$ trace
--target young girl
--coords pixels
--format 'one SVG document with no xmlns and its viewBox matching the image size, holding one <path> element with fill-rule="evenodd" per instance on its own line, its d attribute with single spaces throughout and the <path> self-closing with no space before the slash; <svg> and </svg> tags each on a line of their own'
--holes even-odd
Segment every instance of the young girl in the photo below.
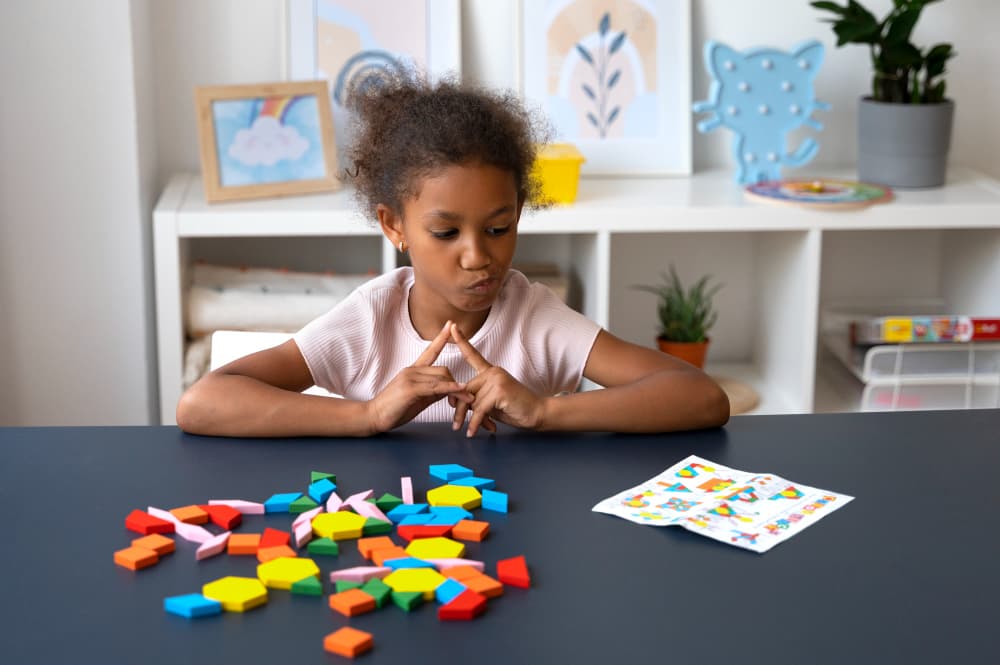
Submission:
<svg viewBox="0 0 1000 665">
<path fill-rule="evenodd" d="M 352 104 L 360 125 L 351 153 L 358 199 L 394 246 L 409 256 L 410 264 L 367 282 L 333 310 L 308 324 L 283 345 L 239 359 L 204 376 L 182 396 L 176 413 L 179 427 L 191 433 L 232 436 L 370 436 L 413 421 L 445 421 L 473 436 L 481 429 L 495 431 L 496 422 L 537 430 L 651 432 L 720 426 L 729 419 L 729 399 L 705 373 L 664 353 L 620 340 L 559 301 L 549 290 L 510 268 L 515 251 L 519 217 L 534 188 L 529 176 L 540 132 L 516 98 L 450 82 L 430 84 L 411 74 L 354 92 Z M 314 384 L 345 397 L 339 399 L 300 393 Z M 573 393 L 584 376 L 605 389 Z"/>
</svg>

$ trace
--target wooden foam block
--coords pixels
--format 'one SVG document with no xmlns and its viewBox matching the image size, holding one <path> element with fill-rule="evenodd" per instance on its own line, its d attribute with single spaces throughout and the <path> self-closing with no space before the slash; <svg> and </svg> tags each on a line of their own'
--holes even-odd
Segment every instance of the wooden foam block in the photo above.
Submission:
<svg viewBox="0 0 1000 665">
<path fill-rule="evenodd" d="M 228 531 L 233 530 L 241 524 L 243 513 L 235 507 L 223 504 L 207 504 L 198 506 L 207 513 L 210 521 L 217 526 Z"/>
<path fill-rule="evenodd" d="M 374 563 L 379 566 L 383 565 L 385 561 L 390 559 L 405 558 L 409 557 L 409 555 L 404 548 L 396 546 L 380 548 L 373 551 L 371 558 Z"/>
<path fill-rule="evenodd" d="M 487 599 L 480 594 L 468 589 L 467 589 L 447 603 L 438 608 L 438 616 L 439 620 L 470 620 L 484 612 L 486 608 Z"/>
<path fill-rule="evenodd" d="M 207 523 L 209 519 L 208 513 L 197 505 L 191 505 L 172 509 L 169 512 L 182 522 L 199 525 Z"/>
<path fill-rule="evenodd" d="M 130 543 L 135 547 L 141 547 L 146 549 L 155 551 L 161 557 L 175 551 L 175 543 L 173 539 L 159 534 L 150 534 L 150 535 L 135 539 Z"/>
<path fill-rule="evenodd" d="M 267 527 L 262 534 L 259 545 L 260 549 L 275 547 L 284 545 L 286 546 L 290 544 L 291 533 Z"/>
<path fill-rule="evenodd" d="M 358 549 L 362 556 L 366 559 L 371 560 L 373 552 L 377 550 L 392 547 L 397 547 L 397 545 L 389 536 L 376 536 L 372 537 L 362 538 L 357 541 Z"/>
<path fill-rule="evenodd" d="M 489 531 L 489 523 L 484 521 L 470 520 L 465 519 L 460 521 L 452 527 L 452 532 L 451 537 L 459 540 L 480 542 L 484 540 Z"/>
<path fill-rule="evenodd" d="M 130 530 L 134 531 L 143 535 L 148 535 L 154 533 L 162 534 L 173 533 L 175 529 L 174 523 L 171 521 L 155 517 L 139 509 L 135 509 L 125 518 L 125 527 Z"/>
<path fill-rule="evenodd" d="M 227 551 L 229 555 L 256 555 L 259 545 L 261 534 L 231 534 L 228 540 Z"/>
<path fill-rule="evenodd" d="M 376 608 L 376 602 L 375 598 L 359 589 L 355 588 L 331 595 L 329 598 L 329 604 L 332 609 L 346 616 L 354 616 L 372 611 Z"/>
<path fill-rule="evenodd" d="M 196 551 L 196 560 L 201 560 L 215 556 L 226 550 L 231 532 L 227 531 L 212 538 L 212 539 L 201 544 Z"/>
<path fill-rule="evenodd" d="M 524 555 L 501 560 L 497 561 L 497 577 L 502 583 L 523 588 L 529 588 L 531 585 L 530 577 Z"/>
<path fill-rule="evenodd" d="M 324 637 L 324 650 L 349 658 L 353 658 L 371 649 L 373 645 L 373 639 L 372 634 L 346 626 Z"/>
<path fill-rule="evenodd" d="M 503 585 L 497 580 L 485 574 L 479 574 L 475 576 L 462 579 L 461 581 L 467 588 L 476 592 L 488 598 L 492 598 L 497 597 L 503 594 Z"/>
<path fill-rule="evenodd" d="M 399 524 L 396 529 L 398 534 L 407 541 L 411 541 L 417 538 L 444 537 L 450 535 L 453 527 L 450 525 L 407 525 Z"/>
<path fill-rule="evenodd" d="M 257 557 L 259 562 L 264 563 L 279 557 L 288 557 L 297 558 L 297 552 L 287 545 L 279 545 L 268 547 L 259 547 L 256 552 Z"/>
<path fill-rule="evenodd" d="M 483 574 L 481 571 L 473 566 L 465 565 L 460 565 L 444 569 L 441 573 L 445 576 L 460 581 L 472 577 L 476 577 Z"/>
<path fill-rule="evenodd" d="M 155 551 L 141 547 L 133 546 L 114 552 L 114 562 L 118 565 L 134 571 L 151 566 L 157 563 L 159 559 L 158 555 Z"/>
</svg>

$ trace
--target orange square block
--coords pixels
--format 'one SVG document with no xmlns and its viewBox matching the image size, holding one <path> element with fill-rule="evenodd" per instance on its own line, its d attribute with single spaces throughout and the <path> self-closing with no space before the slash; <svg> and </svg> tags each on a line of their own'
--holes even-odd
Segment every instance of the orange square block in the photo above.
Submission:
<svg viewBox="0 0 1000 665">
<path fill-rule="evenodd" d="M 359 589 L 356 588 L 334 594 L 329 597 L 329 604 L 332 609 L 346 616 L 353 616 L 369 612 L 375 609 L 376 605 L 375 598 Z"/>
<path fill-rule="evenodd" d="M 473 520 L 462 520 L 453 526 L 452 531 L 452 537 L 459 540 L 480 542 L 484 540 L 489 531 L 489 522 Z"/>
<path fill-rule="evenodd" d="M 229 555 L 256 555 L 259 545 L 261 534 L 231 534 L 228 540 L 227 551 Z"/>
<path fill-rule="evenodd" d="M 209 514 L 197 505 L 191 505 L 172 509 L 169 512 L 180 521 L 189 524 L 203 524 L 209 521 Z"/>
<path fill-rule="evenodd" d="M 114 562 L 118 565 L 134 571 L 151 566 L 157 563 L 159 559 L 158 555 L 155 551 L 141 547 L 133 546 L 114 552 Z"/>
<path fill-rule="evenodd" d="M 263 563 L 279 557 L 297 557 L 297 552 L 287 545 L 280 545 L 278 546 L 258 548 L 256 554 L 259 561 Z"/>
<path fill-rule="evenodd" d="M 461 565 L 443 569 L 442 574 L 446 577 L 460 581 L 484 574 L 481 571 L 474 567 L 469 565 Z"/>
<path fill-rule="evenodd" d="M 503 585 L 497 580 L 485 574 L 479 573 L 478 575 L 460 580 L 467 588 L 476 592 L 488 598 L 493 598 L 503 594 Z"/>
<path fill-rule="evenodd" d="M 371 649 L 373 645 L 373 637 L 370 633 L 346 626 L 324 637 L 324 650 L 346 657 L 353 658 Z"/>
<path fill-rule="evenodd" d="M 374 551 L 381 549 L 398 546 L 389 536 L 374 536 L 359 539 L 357 542 L 359 551 L 364 558 L 370 560 Z"/>
<path fill-rule="evenodd" d="M 406 558 L 410 556 L 406 551 L 406 550 L 398 546 L 391 546 L 393 547 L 382 548 L 372 551 L 372 560 L 377 566 L 382 566 L 384 562 L 389 559 L 402 558 Z"/>
<path fill-rule="evenodd" d="M 163 556 L 175 551 L 175 543 L 173 539 L 159 534 L 152 534 L 134 539 L 131 543 L 133 547 L 139 547 L 156 552 L 158 556 Z"/>
</svg>

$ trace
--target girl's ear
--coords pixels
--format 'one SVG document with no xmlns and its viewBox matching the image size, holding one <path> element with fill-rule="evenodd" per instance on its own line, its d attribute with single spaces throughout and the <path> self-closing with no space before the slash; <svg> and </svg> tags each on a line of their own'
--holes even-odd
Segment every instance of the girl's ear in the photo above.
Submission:
<svg viewBox="0 0 1000 665">
<path fill-rule="evenodd" d="M 404 240 L 402 218 L 390 207 L 382 203 L 376 205 L 376 213 L 379 224 L 384 235 L 394 247 L 400 247 L 400 242 Z"/>
</svg>

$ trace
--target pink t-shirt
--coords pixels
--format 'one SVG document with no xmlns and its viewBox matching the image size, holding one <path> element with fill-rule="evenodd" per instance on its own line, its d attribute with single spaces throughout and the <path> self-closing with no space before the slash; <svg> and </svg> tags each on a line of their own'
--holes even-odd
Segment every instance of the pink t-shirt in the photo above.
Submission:
<svg viewBox="0 0 1000 665">
<path fill-rule="evenodd" d="M 383 389 L 403 368 L 410 366 L 429 344 L 415 330 L 408 314 L 408 297 L 414 280 L 412 268 L 402 267 L 380 276 L 361 286 L 341 303 L 297 332 L 294 338 L 317 385 L 349 399 L 368 400 Z M 540 395 L 552 395 L 576 389 L 600 327 L 562 302 L 546 286 L 530 283 L 521 272 L 510 270 L 486 321 L 470 341 L 487 361 L 504 369 L 528 388 Z M 448 343 L 434 364 L 448 367 L 457 382 L 467 382 L 476 375 L 455 344 Z M 451 421 L 454 412 L 443 397 L 416 417 L 417 422 Z"/>
</svg>

